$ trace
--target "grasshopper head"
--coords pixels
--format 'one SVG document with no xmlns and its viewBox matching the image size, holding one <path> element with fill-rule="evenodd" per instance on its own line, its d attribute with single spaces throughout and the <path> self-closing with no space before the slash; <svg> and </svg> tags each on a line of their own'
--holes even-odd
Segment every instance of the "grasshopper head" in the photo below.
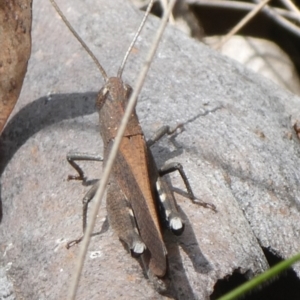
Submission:
<svg viewBox="0 0 300 300">
<path fill-rule="evenodd" d="M 121 78 L 116 77 L 113 77 L 109 78 L 105 85 L 99 92 L 97 102 L 97 108 L 100 110 L 106 100 L 110 101 L 111 102 L 127 103 L 132 92 L 132 88 L 127 84 L 124 83 Z"/>
</svg>

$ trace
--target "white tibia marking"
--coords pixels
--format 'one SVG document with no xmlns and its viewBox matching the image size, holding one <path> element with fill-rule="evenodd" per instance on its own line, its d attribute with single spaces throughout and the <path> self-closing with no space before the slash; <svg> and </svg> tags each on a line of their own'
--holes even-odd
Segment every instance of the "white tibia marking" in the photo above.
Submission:
<svg viewBox="0 0 300 300">
<path fill-rule="evenodd" d="M 139 254 L 143 253 L 145 251 L 146 247 L 144 243 L 139 241 L 135 243 L 133 248 L 133 252 Z"/>
<path fill-rule="evenodd" d="M 159 194 L 159 197 L 162 203 L 166 200 L 166 195 L 161 189 L 161 185 L 159 177 L 156 182 L 156 187 Z"/>
<path fill-rule="evenodd" d="M 132 209 L 129 208 L 128 210 L 131 217 L 134 217 L 134 213 L 133 213 Z"/>
<path fill-rule="evenodd" d="M 179 217 L 175 217 L 171 219 L 170 222 L 170 226 L 173 230 L 177 230 L 182 229 L 183 226 L 182 221 Z"/>
<path fill-rule="evenodd" d="M 171 211 L 167 209 L 165 212 L 167 218 L 170 216 L 171 212 Z"/>
<path fill-rule="evenodd" d="M 161 187 L 160 182 L 159 178 L 158 180 L 157 178 L 156 185 L 157 191 L 160 192 Z"/>
<path fill-rule="evenodd" d="M 105 87 L 103 90 L 103 93 L 101 94 L 105 95 L 108 91 L 109 90 Z"/>
<path fill-rule="evenodd" d="M 139 235 L 139 231 L 138 231 L 137 227 L 134 227 L 134 231 Z"/>
<path fill-rule="evenodd" d="M 166 200 L 166 195 L 167 194 L 163 193 L 159 196 L 162 203 Z"/>
</svg>

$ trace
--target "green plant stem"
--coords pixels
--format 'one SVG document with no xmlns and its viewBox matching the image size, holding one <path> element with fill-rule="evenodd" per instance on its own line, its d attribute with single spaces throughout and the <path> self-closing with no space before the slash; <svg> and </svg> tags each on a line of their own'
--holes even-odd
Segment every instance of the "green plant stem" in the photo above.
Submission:
<svg viewBox="0 0 300 300">
<path fill-rule="evenodd" d="M 292 257 L 277 264 L 273 267 L 261 274 L 249 281 L 245 283 L 218 299 L 219 300 L 232 300 L 237 298 L 266 281 L 277 275 L 283 271 L 288 268 L 293 264 L 299 261 L 300 261 L 300 253 L 298 253 L 298 254 Z"/>
</svg>

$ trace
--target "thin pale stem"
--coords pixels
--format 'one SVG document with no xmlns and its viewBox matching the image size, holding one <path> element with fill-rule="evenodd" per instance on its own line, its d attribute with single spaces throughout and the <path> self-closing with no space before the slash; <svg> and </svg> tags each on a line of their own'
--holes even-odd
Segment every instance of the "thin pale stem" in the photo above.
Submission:
<svg viewBox="0 0 300 300">
<path fill-rule="evenodd" d="M 255 6 L 253 10 L 248 13 L 238 24 L 231 29 L 231 30 L 220 42 L 213 46 L 216 49 L 218 49 L 223 45 L 235 34 L 249 22 L 252 18 L 258 14 L 267 3 L 271 1 L 272 0 L 264 0 Z"/>
<path fill-rule="evenodd" d="M 300 12 L 298 8 L 292 1 L 288 0 L 280 0 L 283 4 L 286 7 L 292 12 L 296 14 L 297 18 L 298 25 L 300 22 Z"/>
<path fill-rule="evenodd" d="M 168 1 L 169 0 L 160 0 L 160 1 L 163 11 L 167 9 Z M 171 12 L 169 20 L 170 24 L 174 25 L 175 23 L 175 19 L 172 13 Z"/>
<path fill-rule="evenodd" d="M 267 16 L 271 18 L 277 23 L 299 37 L 300 37 L 300 31 L 299 27 L 290 22 L 286 19 L 277 14 L 275 10 L 267 5 L 266 6 L 263 11 Z M 251 0 L 253 1 L 257 3 L 258 3 L 258 0 Z"/>
<path fill-rule="evenodd" d="M 188 0 L 189 5 L 190 4 L 194 4 L 198 6 L 205 7 L 228 9 L 243 11 L 252 11 L 253 9 L 256 5 L 255 3 L 241 2 L 236 1 L 218 0 L 210 1 L 212 0 Z M 276 14 L 289 19 L 292 20 L 297 21 L 299 20 L 299 16 L 294 9 L 288 10 L 275 7 L 272 7 L 272 9 Z M 292 2 L 289 0 L 280 0 L 283 2 Z M 264 13 L 267 9 L 268 8 L 263 8 L 262 10 Z"/>
<path fill-rule="evenodd" d="M 298 14 L 299 17 L 300 15 L 300 13 L 298 8 L 297 7 L 292 1 L 288 0 L 280 0 L 283 4 L 285 6 L 291 11 L 292 11 Z"/>
</svg>

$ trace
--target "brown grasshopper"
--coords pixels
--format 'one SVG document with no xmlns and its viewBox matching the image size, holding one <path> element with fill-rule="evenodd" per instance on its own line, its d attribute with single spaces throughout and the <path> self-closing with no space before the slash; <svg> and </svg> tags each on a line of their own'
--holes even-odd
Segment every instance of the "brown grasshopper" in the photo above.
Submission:
<svg viewBox="0 0 300 300">
<path fill-rule="evenodd" d="M 150 147 L 164 135 L 174 133 L 181 124 L 172 129 L 164 125 L 147 143 L 137 117 L 135 109 L 131 115 L 124 134 L 111 172 L 107 189 L 107 210 L 110 224 L 118 235 L 121 241 L 126 244 L 134 256 L 142 256 L 142 260 L 149 278 L 153 279 L 165 277 L 167 270 L 167 251 L 163 241 L 161 228 L 164 222 L 175 235 L 180 235 L 184 229 L 184 224 L 178 212 L 175 198 L 163 176 L 177 170 L 180 174 L 185 184 L 190 199 L 196 203 L 215 209 L 213 205 L 196 201 L 190 185 L 181 165 L 177 162 L 166 165 L 160 169 L 157 168 L 151 152 Z M 143 20 L 135 38 L 126 54 L 117 76 L 109 78 L 100 64 L 100 69 L 105 81 L 105 85 L 98 93 L 96 105 L 99 112 L 100 130 L 104 145 L 104 156 L 103 160 L 105 165 L 130 96 L 132 89 L 128 84 L 122 83 L 122 74 L 127 56 L 130 51 L 137 36 L 140 32 Z M 69 176 L 69 179 L 84 180 L 84 173 L 75 161 L 86 160 L 102 161 L 102 157 L 77 153 L 71 153 L 66 156 L 68 161 L 78 172 L 78 176 Z M 99 183 L 98 181 L 88 192 L 83 199 L 83 232 L 86 228 L 87 214 L 88 205 L 96 193 Z M 71 27 L 55 4 L 53 0 L 50 0 L 67 25 L 85 48 L 86 46 Z M 82 238 L 67 243 L 67 247 L 79 242 Z M 149 6 L 146 15 L 150 11 Z"/>
</svg>

